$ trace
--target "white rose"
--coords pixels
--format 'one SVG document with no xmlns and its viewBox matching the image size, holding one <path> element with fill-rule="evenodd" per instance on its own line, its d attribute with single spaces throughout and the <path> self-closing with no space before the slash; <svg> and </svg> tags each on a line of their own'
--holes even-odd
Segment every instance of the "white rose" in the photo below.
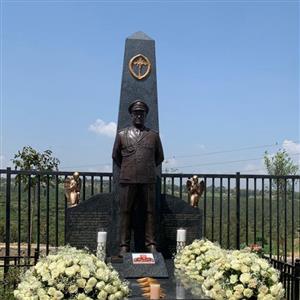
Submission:
<svg viewBox="0 0 300 300">
<path fill-rule="evenodd" d="M 58 290 L 63 290 L 65 286 L 64 284 L 60 282 L 60 283 L 57 284 L 56 287 Z"/>
<path fill-rule="evenodd" d="M 275 284 L 278 280 L 278 278 L 276 274 L 273 274 L 271 277 L 271 279 Z"/>
<path fill-rule="evenodd" d="M 72 266 L 75 272 L 76 274 L 76 272 L 80 272 L 80 266 L 77 264 L 75 264 Z"/>
<path fill-rule="evenodd" d="M 267 286 L 263 285 L 261 287 L 260 286 L 258 290 L 259 292 L 260 293 L 264 295 L 267 294 L 269 290 Z"/>
<path fill-rule="evenodd" d="M 118 299 L 123 299 L 123 293 L 120 291 L 119 291 L 114 294 L 117 300 Z"/>
<path fill-rule="evenodd" d="M 86 283 L 86 280 L 82 278 L 78 278 L 80 279 L 76 279 L 78 280 L 76 281 L 79 288 L 84 288 Z"/>
<path fill-rule="evenodd" d="M 251 288 L 256 288 L 257 284 L 257 279 L 255 278 L 253 278 L 249 280 L 248 286 Z"/>
<path fill-rule="evenodd" d="M 126 285 L 121 285 L 121 291 L 122 291 L 124 295 L 128 295 L 129 293 L 129 287 Z"/>
<path fill-rule="evenodd" d="M 90 273 L 88 269 L 86 268 L 88 267 L 82 266 L 80 272 L 82 277 L 85 278 L 89 278 L 90 277 Z"/>
<path fill-rule="evenodd" d="M 68 292 L 71 294 L 76 294 L 78 290 L 78 289 L 77 285 L 73 284 L 74 285 L 70 285 L 68 288 Z"/>
<path fill-rule="evenodd" d="M 103 300 L 107 299 L 107 295 L 108 295 L 106 291 L 102 290 L 103 291 L 100 291 L 97 297 L 97 299 L 102 300 Z"/>
<path fill-rule="evenodd" d="M 240 265 L 241 264 L 237 262 L 233 262 L 231 265 L 232 269 L 235 269 L 233 270 L 239 271 L 241 267 Z"/>
<path fill-rule="evenodd" d="M 248 266 L 244 265 L 242 265 L 241 268 L 241 272 L 243 273 L 247 273 L 251 270 L 250 269 Z"/>
<path fill-rule="evenodd" d="M 244 273 L 240 275 L 240 281 L 244 284 L 249 282 L 251 278 L 251 275 L 248 273 Z"/>
<path fill-rule="evenodd" d="M 260 274 L 264 277 L 265 277 L 269 274 L 264 270 L 261 270 Z"/>
<path fill-rule="evenodd" d="M 228 298 L 232 297 L 233 293 L 231 290 L 226 290 L 226 297 Z"/>
<path fill-rule="evenodd" d="M 239 285 L 234 286 L 233 290 L 234 288 L 234 290 L 240 292 L 238 293 L 243 293 L 244 289 L 244 286 L 241 284 L 237 284 Z"/>
<path fill-rule="evenodd" d="M 270 291 L 273 296 L 278 296 L 284 292 L 282 289 L 282 283 L 279 283 L 270 287 Z"/>
<path fill-rule="evenodd" d="M 241 299 L 243 296 L 242 292 L 238 291 L 235 291 L 234 294 L 235 299 Z"/>
<path fill-rule="evenodd" d="M 37 291 L 37 295 L 40 297 L 47 294 L 45 290 L 43 288 L 39 288 Z"/>
<path fill-rule="evenodd" d="M 265 270 L 269 267 L 269 265 L 267 261 L 261 259 L 260 261 L 259 259 L 259 264 L 262 269 Z"/>
<path fill-rule="evenodd" d="M 54 279 L 50 278 L 48 280 L 48 285 L 50 286 L 54 285 L 55 281 Z"/>
<path fill-rule="evenodd" d="M 54 296 L 55 292 L 56 294 L 56 289 L 54 287 L 50 287 L 48 290 L 48 294 L 51 296 Z"/>
<path fill-rule="evenodd" d="M 222 278 L 223 274 L 223 272 L 216 272 L 214 276 L 214 279 L 217 280 L 221 278 Z"/>
<path fill-rule="evenodd" d="M 88 278 L 90 279 L 88 280 L 86 285 L 92 288 L 96 285 L 97 281 L 97 279 L 93 277 L 90 277 L 92 278 Z"/>
<path fill-rule="evenodd" d="M 87 296 L 86 298 L 85 294 L 82 293 L 78 295 L 77 298 L 79 300 L 86 300 Z"/>
<path fill-rule="evenodd" d="M 117 299 L 114 294 L 112 294 L 108 296 L 108 300 L 117 300 Z"/>
<path fill-rule="evenodd" d="M 51 270 L 53 270 L 57 268 L 57 266 L 56 262 L 52 262 L 49 266 L 48 268 Z"/>
<path fill-rule="evenodd" d="M 51 275 L 52 279 L 56 279 L 60 274 L 58 270 L 57 269 L 53 269 L 55 270 L 52 270 Z"/>
<path fill-rule="evenodd" d="M 102 290 L 105 286 L 105 282 L 101 281 L 100 281 L 96 284 L 96 288 L 99 290 Z"/>
<path fill-rule="evenodd" d="M 69 277 L 71 277 L 75 275 L 75 271 L 73 267 L 67 267 L 65 270 L 65 274 Z"/>
<path fill-rule="evenodd" d="M 253 295 L 253 291 L 251 289 L 247 288 L 243 291 L 243 295 L 248 298 L 249 298 Z"/>
<path fill-rule="evenodd" d="M 64 298 L 64 294 L 60 291 L 56 291 L 54 295 L 54 299 L 57 300 L 63 299 Z"/>
<path fill-rule="evenodd" d="M 251 270 L 254 272 L 259 272 L 260 270 L 260 266 L 257 264 L 255 264 L 251 266 Z"/>
<path fill-rule="evenodd" d="M 236 275 L 231 275 L 230 278 L 230 283 L 233 284 L 237 282 L 238 280 L 238 276 Z"/>
</svg>

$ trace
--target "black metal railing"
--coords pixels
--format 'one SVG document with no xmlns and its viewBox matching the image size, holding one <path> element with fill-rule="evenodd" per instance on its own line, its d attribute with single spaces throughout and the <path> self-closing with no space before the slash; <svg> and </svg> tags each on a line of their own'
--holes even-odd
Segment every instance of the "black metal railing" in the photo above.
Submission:
<svg viewBox="0 0 300 300">
<path fill-rule="evenodd" d="M 299 295 L 300 261 L 295 259 L 300 257 L 300 191 L 299 182 L 300 176 L 245 175 L 237 173 L 235 174 L 196 174 L 205 181 L 205 190 L 199 202 L 199 208 L 203 211 L 202 230 L 202 236 L 219 243 L 222 247 L 239 249 L 245 245 L 254 244 L 260 244 L 266 255 L 272 264 L 281 271 L 283 281 L 286 287 L 288 299 L 295 299 L 294 295 Z M 65 221 L 67 202 L 64 193 L 64 179 L 74 173 L 70 172 L 34 171 L 18 171 L 8 168 L 0 170 L 0 241 L 1 245 L 0 254 L 0 269 L 7 273 L 11 265 L 17 266 L 33 264 L 41 253 L 48 254 L 50 249 L 65 244 Z M 113 182 L 112 173 L 80 172 L 82 184 L 80 201 L 84 201 L 95 194 L 112 192 Z M 180 174 L 169 173 L 162 175 L 162 192 L 178 197 L 188 202 L 189 198 L 186 188 L 186 180 L 195 174 Z"/>
</svg>

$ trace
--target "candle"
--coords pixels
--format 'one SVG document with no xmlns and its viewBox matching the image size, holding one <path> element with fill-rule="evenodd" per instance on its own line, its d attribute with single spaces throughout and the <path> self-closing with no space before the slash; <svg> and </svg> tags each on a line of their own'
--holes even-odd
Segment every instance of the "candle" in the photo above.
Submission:
<svg viewBox="0 0 300 300">
<path fill-rule="evenodd" d="M 186 240 L 186 230 L 184 229 L 178 229 L 177 232 L 177 242 L 185 242 Z"/>
<path fill-rule="evenodd" d="M 98 236 L 97 241 L 99 243 L 106 243 L 107 237 L 107 232 L 103 231 L 99 231 L 101 232 L 98 232 Z"/>
<path fill-rule="evenodd" d="M 180 281 L 179 279 L 178 282 L 176 280 L 176 299 L 185 299 L 185 289 L 181 282 Z"/>
<path fill-rule="evenodd" d="M 150 284 L 150 299 L 152 300 L 156 300 L 160 299 L 160 284 Z"/>
</svg>

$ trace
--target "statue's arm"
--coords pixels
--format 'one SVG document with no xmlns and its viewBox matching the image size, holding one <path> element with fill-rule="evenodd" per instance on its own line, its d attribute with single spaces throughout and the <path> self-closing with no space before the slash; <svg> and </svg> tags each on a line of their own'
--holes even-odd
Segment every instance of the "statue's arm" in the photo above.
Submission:
<svg viewBox="0 0 300 300">
<path fill-rule="evenodd" d="M 155 157 L 156 166 L 160 165 L 162 163 L 164 159 L 164 155 L 162 146 L 161 141 L 159 135 L 157 135 L 157 139 Z"/>
<path fill-rule="evenodd" d="M 115 163 L 116 163 L 118 167 L 121 167 L 122 160 L 121 149 L 121 139 L 119 133 L 117 133 L 113 148 L 112 158 Z"/>
</svg>

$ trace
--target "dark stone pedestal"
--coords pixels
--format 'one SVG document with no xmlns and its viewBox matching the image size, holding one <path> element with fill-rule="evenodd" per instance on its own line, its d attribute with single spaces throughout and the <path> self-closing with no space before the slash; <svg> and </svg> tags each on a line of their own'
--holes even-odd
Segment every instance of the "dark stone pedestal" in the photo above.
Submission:
<svg viewBox="0 0 300 300">
<path fill-rule="evenodd" d="M 97 244 L 97 231 L 104 230 L 108 232 L 107 249 L 107 256 L 117 255 L 118 251 L 118 230 L 119 225 L 116 216 L 118 208 L 113 205 L 115 196 L 112 192 L 108 194 L 98 194 L 81 203 L 75 207 L 67 209 L 66 222 L 66 242 L 75 247 L 80 248 L 87 247 L 95 252 Z M 191 243 L 194 239 L 200 239 L 202 230 L 202 212 L 198 208 L 194 208 L 184 201 L 173 196 L 162 194 L 159 204 L 160 213 L 157 218 L 158 222 L 157 238 L 158 242 L 158 249 L 162 254 L 164 258 L 171 258 L 176 251 L 176 230 L 181 227 L 187 230 L 187 244 Z M 135 252 L 142 252 L 136 250 L 132 249 Z"/>
<path fill-rule="evenodd" d="M 123 258 L 123 263 L 115 263 L 117 264 L 112 263 L 113 267 L 118 271 L 123 278 L 140 278 L 144 277 L 161 278 L 168 278 L 168 274 L 164 259 L 161 253 L 153 253 L 155 264 L 133 264 L 132 259 L 132 253 L 127 253 Z"/>
</svg>

